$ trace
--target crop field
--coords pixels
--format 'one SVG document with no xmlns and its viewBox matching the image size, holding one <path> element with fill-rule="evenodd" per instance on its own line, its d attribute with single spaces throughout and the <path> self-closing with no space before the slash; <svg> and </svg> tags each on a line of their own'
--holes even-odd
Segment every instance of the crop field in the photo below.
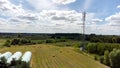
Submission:
<svg viewBox="0 0 120 68">
<path fill-rule="evenodd" d="M 30 63 L 31 67 L 32 68 L 108 68 L 107 66 L 103 65 L 96 61 L 91 58 L 90 57 L 80 53 L 74 51 L 72 47 L 59 47 L 48 44 L 41 44 L 37 45 L 31 45 L 21 46 L 17 46 L 5 47 L 0 49 L 0 53 L 5 53 L 3 52 L 9 51 L 13 53 L 17 52 L 15 51 L 20 51 L 24 53 L 24 52 L 29 51 L 33 52 L 32 53 L 32 58 Z"/>
</svg>

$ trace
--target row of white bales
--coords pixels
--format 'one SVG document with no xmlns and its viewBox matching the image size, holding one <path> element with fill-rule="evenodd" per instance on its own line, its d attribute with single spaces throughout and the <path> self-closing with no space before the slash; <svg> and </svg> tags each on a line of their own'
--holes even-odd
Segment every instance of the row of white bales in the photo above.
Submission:
<svg viewBox="0 0 120 68">
<path fill-rule="evenodd" d="M 21 57 L 21 61 L 28 62 L 26 63 L 30 62 L 32 54 L 30 51 L 26 51 L 23 55 L 22 57 L 22 53 L 18 51 L 19 52 L 17 52 L 12 55 L 12 53 L 10 52 L 6 52 L 2 54 L 0 54 L 0 58 L 5 57 L 5 58 L 7 61 L 7 63 L 12 63 L 10 62 L 14 59 L 13 58 L 16 60 L 19 60 Z"/>
</svg>

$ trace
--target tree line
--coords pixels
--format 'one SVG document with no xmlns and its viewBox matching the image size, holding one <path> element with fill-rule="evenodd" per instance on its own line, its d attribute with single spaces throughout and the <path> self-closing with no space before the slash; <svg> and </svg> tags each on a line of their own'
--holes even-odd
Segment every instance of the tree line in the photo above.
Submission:
<svg viewBox="0 0 120 68">
<path fill-rule="evenodd" d="M 10 47 L 12 45 L 28 45 L 37 44 L 28 39 L 22 38 L 16 38 L 11 40 L 6 40 L 6 42 L 2 45 L 5 46 Z"/>
<path fill-rule="evenodd" d="M 0 38 L 14 39 L 15 38 L 25 38 L 33 40 L 40 40 L 55 39 L 66 39 L 75 40 L 82 41 L 83 39 L 83 35 L 78 33 L 55 33 L 51 34 L 39 33 L 0 33 Z M 93 42 L 97 43 L 95 42 L 109 43 L 120 43 L 120 36 L 114 35 L 103 35 L 89 34 L 85 34 L 85 40 L 88 41 Z"/>
<path fill-rule="evenodd" d="M 89 53 L 95 54 L 95 55 L 94 59 L 97 60 L 98 60 L 102 63 L 111 67 L 112 68 L 119 68 L 120 66 L 120 44 L 113 43 L 115 44 L 111 43 L 113 44 L 109 43 L 88 43 L 86 46 L 86 51 Z"/>
<path fill-rule="evenodd" d="M 115 44 L 107 43 L 88 43 L 86 46 L 86 48 L 87 52 L 96 54 L 101 55 L 103 55 L 106 50 L 108 50 L 110 53 L 114 48 L 119 49 L 120 49 L 120 44 L 114 43 Z"/>
<path fill-rule="evenodd" d="M 10 47 L 11 45 L 15 45 L 13 46 L 18 45 L 32 45 L 36 44 L 49 43 L 53 43 L 62 42 L 66 42 L 66 40 L 64 39 L 53 39 L 39 40 L 35 41 L 30 39 L 24 38 L 13 38 L 15 39 L 10 39 L 6 40 L 4 44 L 3 45 L 3 46 Z"/>
</svg>

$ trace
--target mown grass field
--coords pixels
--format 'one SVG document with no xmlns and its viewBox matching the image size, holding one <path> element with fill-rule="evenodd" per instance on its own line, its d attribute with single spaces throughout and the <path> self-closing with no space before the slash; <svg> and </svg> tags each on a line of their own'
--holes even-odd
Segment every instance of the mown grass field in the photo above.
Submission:
<svg viewBox="0 0 120 68">
<path fill-rule="evenodd" d="M 39 45 L 35 45 L 19 46 L 15 46 L 0 48 L 0 53 L 5 53 L 3 52 L 9 51 L 13 53 L 17 51 L 20 51 L 24 53 L 26 51 L 31 51 L 32 53 L 32 58 L 30 64 L 31 64 L 31 68 L 108 68 L 107 66 L 103 65 L 98 62 L 93 60 L 93 59 L 88 56 L 82 54 L 74 51 L 72 47 L 61 47 L 55 46 L 48 44 L 37 44 Z"/>
</svg>

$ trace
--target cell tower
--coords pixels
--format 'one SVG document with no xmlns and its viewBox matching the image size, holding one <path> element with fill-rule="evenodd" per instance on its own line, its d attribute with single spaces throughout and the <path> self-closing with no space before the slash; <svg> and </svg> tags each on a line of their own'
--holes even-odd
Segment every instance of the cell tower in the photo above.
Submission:
<svg viewBox="0 0 120 68">
<path fill-rule="evenodd" d="M 81 50 L 84 51 L 85 49 L 85 25 L 86 17 L 86 13 L 85 10 L 82 14 L 82 19 L 83 23 L 82 27 L 83 25 L 83 35 L 82 33 L 83 36 L 82 41 L 82 45 Z"/>
</svg>

